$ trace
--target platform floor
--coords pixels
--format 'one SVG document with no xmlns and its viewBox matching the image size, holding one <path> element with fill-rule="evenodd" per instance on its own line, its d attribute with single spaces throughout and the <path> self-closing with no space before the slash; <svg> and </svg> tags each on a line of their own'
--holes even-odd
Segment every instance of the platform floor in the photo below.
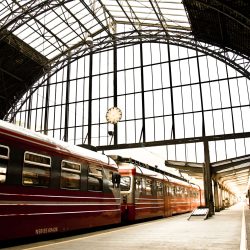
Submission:
<svg viewBox="0 0 250 250">
<path fill-rule="evenodd" d="M 217 213 L 212 217 L 205 220 L 200 217 L 191 218 L 191 220 L 187 220 L 190 214 L 187 214 L 166 218 L 120 227 L 98 231 L 77 235 L 24 245 L 7 248 L 13 250 L 29 249 L 32 250 L 76 250 L 80 249 L 97 250 L 136 250 L 140 249 L 145 250 L 149 249 L 174 250 L 205 250 L 209 249 L 218 250 L 247 250 L 246 237 L 248 233 L 250 238 L 250 210 L 245 204 L 241 203 Z M 244 206 L 245 208 L 243 213 Z"/>
</svg>

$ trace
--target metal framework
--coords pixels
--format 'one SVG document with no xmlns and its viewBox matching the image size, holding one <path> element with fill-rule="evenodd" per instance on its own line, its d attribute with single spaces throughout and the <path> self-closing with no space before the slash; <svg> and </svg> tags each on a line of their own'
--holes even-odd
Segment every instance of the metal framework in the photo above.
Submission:
<svg viewBox="0 0 250 250">
<path fill-rule="evenodd" d="M 58 0 L 46 1 L 38 1 L 30 0 L 26 2 L 2 0 L 0 3 L 2 10 L 0 14 L 0 40 L 12 33 L 16 34 L 50 60 L 49 65 L 57 64 L 57 60 L 66 60 L 65 56 L 77 54 L 82 50 L 86 50 L 87 38 L 90 37 L 94 40 L 96 40 L 95 47 L 99 47 L 104 43 L 106 47 L 109 43 L 113 44 L 114 40 L 121 42 L 130 37 L 130 40 L 146 40 L 150 39 L 163 40 L 169 39 L 180 43 L 187 44 L 192 43 L 192 46 L 196 46 L 206 52 L 209 45 L 199 43 L 192 34 L 189 22 L 183 5 L 179 0 L 171 1 L 155 1 L 150 0 L 136 1 L 119 1 L 115 0 L 107 1 L 96 0 L 82 1 L 62 1 Z M 204 5 L 224 15 L 238 23 L 247 29 L 250 30 L 249 18 L 228 6 L 215 0 L 208 4 L 203 1 L 196 0 L 197 4 Z M 249 78 L 249 55 L 239 54 L 239 51 L 231 51 L 226 48 L 221 52 L 219 48 L 218 56 L 236 65 L 245 72 Z M 131 33 L 119 33 L 119 27 L 125 24 L 131 31 Z M 56 32 L 56 26 L 61 26 L 64 28 Z M 96 38 L 101 35 L 102 39 L 98 42 Z M 242 58 L 248 62 L 242 63 Z M 30 36 L 36 37 L 31 41 Z M 231 54 L 222 55 L 228 52 Z M 26 36 L 21 34 L 26 32 Z"/>
<path fill-rule="evenodd" d="M 250 130 L 246 121 L 250 107 L 249 81 L 250 77 L 249 30 L 250 32 L 249 6 L 242 1 L 227 1 L 227 5 L 219 0 L 208 1 L 200 0 L 191 1 L 170 0 L 82 0 L 20 1 L 0 0 L 0 41 L 8 41 L 9 45 L 17 48 L 41 66 L 43 70 L 42 78 L 40 71 L 31 78 L 33 82 L 25 83 L 23 89 L 26 95 L 21 90 L 4 118 L 64 140 L 83 145 L 93 145 L 99 150 L 159 146 L 169 147 L 175 145 L 175 154 L 173 158 L 177 159 L 178 146 L 185 146 L 183 161 L 188 162 L 188 147 L 194 145 L 193 158 L 198 159 L 197 144 L 203 143 L 202 155 L 207 200 L 212 189 L 209 181 L 214 173 L 220 178 L 226 183 L 231 178 L 238 184 L 240 179 L 247 185 L 248 175 L 248 158 L 228 164 L 216 165 L 221 159 L 218 155 L 221 150 L 224 159 L 231 159 L 230 148 L 236 158 L 249 154 Z M 193 10 L 199 16 L 204 8 L 218 17 L 218 34 L 211 36 L 207 33 L 203 36 L 195 29 L 197 24 Z M 122 106 L 124 117 L 119 124 L 112 126 L 104 120 L 103 112 L 110 106 Z M 235 36 L 230 37 L 226 31 L 232 31 L 225 26 L 226 21 L 235 23 L 236 35 L 240 35 L 240 28 L 246 35 L 237 43 L 233 43 Z M 242 170 L 247 175 L 233 178 L 233 174 L 237 175 Z M 9 72 L 16 80 L 21 78 Z M 186 170 L 195 170 L 186 164 Z M 154 56 L 153 50 L 158 52 L 158 57 Z M 242 142 L 241 153 L 237 149 Z M 242 166 L 237 171 L 235 166 Z M 172 159 L 169 154 L 166 159 Z M 238 11 L 245 6 L 245 10 Z"/>
</svg>

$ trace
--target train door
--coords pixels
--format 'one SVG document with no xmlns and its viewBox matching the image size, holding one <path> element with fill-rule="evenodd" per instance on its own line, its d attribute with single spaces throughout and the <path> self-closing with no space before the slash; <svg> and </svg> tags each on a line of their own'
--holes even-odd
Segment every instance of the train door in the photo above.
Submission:
<svg viewBox="0 0 250 250">
<path fill-rule="evenodd" d="M 121 181 L 120 185 L 121 191 L 121 211 L 122 221 L 133 221 L 135 218 L 135 192 L 134 177 L 130 172 L 122 171 L 124 172 L 120 172 L 121 176 Z"/>
</svg>

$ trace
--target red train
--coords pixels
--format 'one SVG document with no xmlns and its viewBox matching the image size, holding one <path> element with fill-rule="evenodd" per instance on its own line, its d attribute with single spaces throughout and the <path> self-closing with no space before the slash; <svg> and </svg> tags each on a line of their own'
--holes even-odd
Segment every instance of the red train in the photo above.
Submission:
<svg viewBox="0 0 250 250">
<path fill-rule="evenodd" d="M 173 214 L 187 212 L 200 205 L 201 198 L 199 189 L 185 182 L 169 177 L 164 173 L 154 171 L 119 158 L 119 170 L 115 161 L 109 157 L 80 147 L 70 145 L 64 142 L 58 141 L 41 134 L 0 121 L 0 241 L 6 241 L 16 238 L 29 237 L 80 229 L 112 224 L 119 224 L 123 220 L 127 221 L 160 216 L 169 216 Z"/>
<path fill-rule="evenodd" d="M 122 220 L 127 221 L 131 221 L 159 216 L 165 217 L 192 211 L 199 206 L 204 205 L 203 191 L 198 186 L 189 183 L 182 178 L 170 174 L 164 171 L 132 159 L 130 158 L 123 158 L 119 156 L 113 156 L 118 165 L 119 172 L 121 176 L 121 197 L 122 199 L 121 204 Z"/>
</svg>

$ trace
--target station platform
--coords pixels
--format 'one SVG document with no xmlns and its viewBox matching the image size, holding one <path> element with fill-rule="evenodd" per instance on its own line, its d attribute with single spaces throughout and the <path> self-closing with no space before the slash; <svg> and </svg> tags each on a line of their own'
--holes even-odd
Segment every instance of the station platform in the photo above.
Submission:
<svg viewBox="0 0 250 250">
<path fill-rule="evenodd" d="M 218 250 L 247 250 L 247 235 L 250 240 L 250 210 L 244 203 L 240 203 L 221 211 L 206 220 L 199 216 L 188 219 L 190 214 L 186 214 L 160 219 L 143 222 L 125 226 L 111 228 L 88 233 L 50 240 L 12 247 L 9 247 L 10 250 L 19 250 L 23 249 L 30 250 L 78 250 L 82 249 L 95 250 L 129 250 L 148 249 L 152 250 L 156 249 L 167 250 L 205 250 L 209 249 Z"/>
</svg>

